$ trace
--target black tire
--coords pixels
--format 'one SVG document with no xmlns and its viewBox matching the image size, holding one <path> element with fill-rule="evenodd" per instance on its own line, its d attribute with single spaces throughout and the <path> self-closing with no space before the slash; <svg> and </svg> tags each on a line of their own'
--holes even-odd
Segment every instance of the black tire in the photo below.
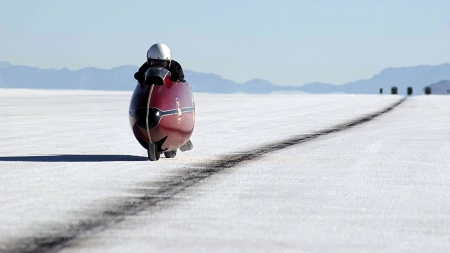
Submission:
<svg viewBox="0 0 450 253">
<path fill-rule="evenodd" d="M 148 157 L 150 161 L 155 161 L 159 160 L 160 156 L 159 152 L 157 152 L 157 145 L 153 143 L 149 143 L 147 151 L 148 151 Z"/>
<path fill-rule="evenodd" d="M 176 156 L 177 150 L 173 150 L 173 151 L 164 152 L 165 157 L 168 158 L 174 158 Z"/>
<path fill-rule="evenodd" d="M 178 149 L 181 149 L 179 150 L 183 152 L 187 151 L 192 150 L 193 146 L 192 142 L 189 140 Z"/>
<path fill-rule="evenodd" d="M 398 88 L 394 86 L 392 87 L 391 88 L 391 94 L 398 94 Z"/>
<path fill-rule="evenodd" d="M 407 87 L 407 93 L 410 97 L 413 93 L 413 88 L 411 87 Z"/>
</svg>

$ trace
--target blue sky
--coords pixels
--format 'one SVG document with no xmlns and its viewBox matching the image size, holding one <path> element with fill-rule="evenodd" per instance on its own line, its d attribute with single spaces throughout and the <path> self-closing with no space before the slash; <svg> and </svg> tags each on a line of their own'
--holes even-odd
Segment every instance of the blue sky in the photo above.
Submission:
<svg viewBox="0 0 450 253">
<path fill-rule="evenodd" d="M 450 1 L 431 0 L 427 1 L 403 0 L 357 0 L 237 1 L 167 1 L 137 0 L 129 1 L 107 0 L 42 0 L 38 1 L 0 0 L 0 60 L 19 65 L 35 66 L 43 68 L 68 68 L 73 70 L 85 67 L 111 68 L 123 65 L 140 65 L 145 61 L 146 51 L 153 44 L 159 42 L 167 44 L 171 48 L 174 59 L 180 62 L 183 68 L 198 72 L 213 73 L 234 81 L 243 82 L 256 78 L 262 78 L 279 85 L 299 85 L 315 81 L 339 84 L 369 78 L 384 68 L 423 65 L 438 65 L 450 61 Z"/>
</svg>

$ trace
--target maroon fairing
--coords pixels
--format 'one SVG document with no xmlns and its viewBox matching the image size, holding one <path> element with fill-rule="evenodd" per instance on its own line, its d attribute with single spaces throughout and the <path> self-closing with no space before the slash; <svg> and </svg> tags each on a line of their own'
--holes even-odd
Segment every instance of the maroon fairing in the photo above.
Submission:
<svg viewBox="0 0 450 253">
<path fill-rule="evenodd" d="M 129 110 L 129 117 L 130 125 L 136 138 L 144 148 L 148 148 L 149 139 L 153 143 L 157 144 L 159 152 L 164 152 L 176 150 L 190 139 L 194 128 L 195 118 L 195 106 L 192 91 L 190 86 L 186 81 L 185 83 L 178 81 L 174 82 L 170 80 L 170 72 L 164 77 L 162 85 L 145 85 L 137 84 L 132 97 Z M 150 138 L 149 138 L 147 128 L 147 112 L 149 112 L 148 119 Z"/>
</svg>

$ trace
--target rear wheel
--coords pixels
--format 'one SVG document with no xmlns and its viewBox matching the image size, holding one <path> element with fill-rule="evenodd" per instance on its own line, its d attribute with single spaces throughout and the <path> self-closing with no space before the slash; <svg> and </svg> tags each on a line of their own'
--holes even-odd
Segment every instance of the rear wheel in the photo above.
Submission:
<svg viewBox="0 0 450 253">
<path fill-rule="evenodd" d="M 160 155 L 157 151 L 157 145 L 153 143 L 149 143 L 148 146 L 148 150 L 147 148 L 148 153 L 148 157 L 150 161 L 155 161 L 159 160 L 160 156 Z"/>
<path fill-rule="evenodd" d="M 166 158 L 174 158 L 176 155 L 177 151 L 175 150 L 173 151 L 164 152 L 164 154 Z"/>
<path fill-rule="evenodd" d="M 180 151 L 184 152 L 187 151 L 192 150 L 193 146 L 192 142 L 189 139 L 187 142 L 180 147 Z"/>
</svg>

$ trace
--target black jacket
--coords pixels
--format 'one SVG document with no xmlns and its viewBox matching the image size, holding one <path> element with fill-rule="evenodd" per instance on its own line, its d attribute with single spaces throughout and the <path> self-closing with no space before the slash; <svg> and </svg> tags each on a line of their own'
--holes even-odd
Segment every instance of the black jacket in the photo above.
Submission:
<svg viewBox="0 0 450 253">
<path fill-rule="evenodd" d="M 184 78 L 184 74 L 181 66 L 177 61 L 173 60 L 172 59 L 168 68 L 168 71 L 170 71 L 172 77 L 177 77 L 177 79 L 183 82 L 185 81 Z M 139 68 L 138 72 L 142 74 L 142 76 L 146 76 L 144 75 L 149 67 L 149 65 L 147 61 Z"/>
</svg>

